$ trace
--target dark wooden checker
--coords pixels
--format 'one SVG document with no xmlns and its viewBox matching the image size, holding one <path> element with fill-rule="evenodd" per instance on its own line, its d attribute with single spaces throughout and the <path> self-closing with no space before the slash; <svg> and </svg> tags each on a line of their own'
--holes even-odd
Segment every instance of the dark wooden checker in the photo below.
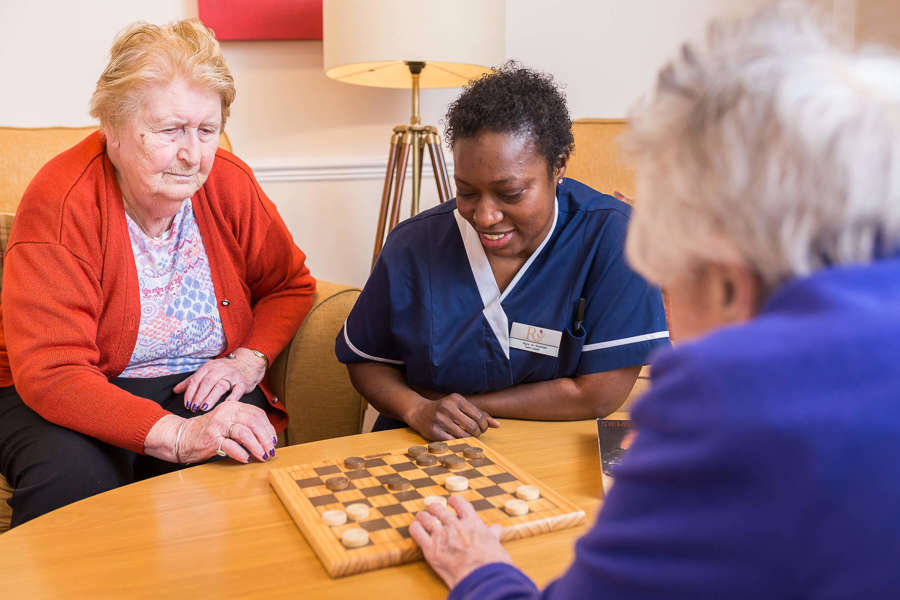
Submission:
<svg viewBox="0 0 900 600">
<path fill-rule="evenodd" d="M 432 495 L 460 495 L 469 500 L 486 523 L 503 526 L 502 542 L 574 526 L 584 522 L 586 513 L 535 478 L 516 467 L 475 437 L 448 442 L 449 451 L 461 456 L 464 449 L 472 445 L 484 449 L 483 459 L 465 459 L 466 468 L 450 471 L 442 466 L 420 467 L 406 455 L 407 448 L 365 457 L 365 468 L 356 471 L 345 469 L 342 457 L 317 463 L 271 469 L 269 475 L 270 483 L 330 575 L 337 577 L 413 561 L 421 558 L 422 554 L 407 530 L 417 513 L 425 508 L 424 497 Z M 321 514 L 328 510 L 343 509 L 357 501 L 371 506 L 370 518 L 358 523 L 351 521 L 339 527 L 329 527 L 321 520 Z M 524 484 L 535 485 L 540 489 L 541 497 L 529 503 L 530 512 L 522 516 L 509 516 L 503 509 L 504 503 L 515 496 L 516 487 Z M 370 541 L 365 547 L 348 549 L 340 541 L 343 531 L 359 526 L 369 531 Z M 451 493 L 442 486 L 448 475 L 461 475 L 469 478 L 469 490 Z M 414 488 L 403 492 L 390 492 L 384 484 L 387 479 L 398 474 L 410 480 Z M 335 493 L 325 487 L 324 480 L 339 475 L 349 477 L 351 486 Z"/>
</svg>

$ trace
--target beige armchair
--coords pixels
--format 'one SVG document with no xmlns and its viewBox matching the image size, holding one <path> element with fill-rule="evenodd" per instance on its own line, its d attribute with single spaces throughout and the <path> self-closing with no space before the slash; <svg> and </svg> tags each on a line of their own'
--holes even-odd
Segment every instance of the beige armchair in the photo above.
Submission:
<svg viewBox="0 0 900 600">
<path fill-rule="evenodd" d="M 627 130 L 627 121 L 623 119 L 592 119 L 586 118 L 573 121 L 572 131 L 575 139 L 575 150 L 567 165 L 566 175 L 607 194 L 620 193 L 633 200 L 635 193 L 634 171 L 624 163 L 615 139 Z M 627 409 L 649 386 L 649 366 L 644 366 L 634 387 L 623 405 L 623 409 Z"/>
<path fill-rule="evenodd" d="M 284 402 L 290 416 L 289 425 L 279 443 L 289 445 L 333 437 L 355 434 L 361 431 L 365 402 L 352 386 L 345 367 L 335 359 L 333 347 L 335 337 L 359 294 L 359 288 L 319 280 L 313 307 L 291 342 L 271 366 L 269 376 L 276 394 Z M 78 142 L 96 128 L 22 128 L 0 127 L 0 245 L 0 262 L 19 200 L 32 177 L 49 159 Z M 8 530 L 11 510 L 6 501 L 13 492 L 6 480 L 0 475 L 0 532 Z M 232 149 L 224 133 L 219 145 L 227 149 Z"/>
</svg>

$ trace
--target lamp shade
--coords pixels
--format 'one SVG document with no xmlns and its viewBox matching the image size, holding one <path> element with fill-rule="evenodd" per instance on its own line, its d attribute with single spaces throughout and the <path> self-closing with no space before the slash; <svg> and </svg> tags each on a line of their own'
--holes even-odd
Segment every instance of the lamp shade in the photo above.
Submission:
<svg viewBox="0 0 900 600">
<path fill-rule="evenodd" d="M 404 61 L 424 62 L 426 66 L 420 76 L 420 86 L 424 88 L 458 87 L 490 71 L 491 66 L 501 64 L 505 58 L 505 0 L 323 0 L 323 21 L 324 68 L 327 76 L 344 82 L 375 87 L 407 88 L 411 86 L 410 70 Z"/>
</svg>

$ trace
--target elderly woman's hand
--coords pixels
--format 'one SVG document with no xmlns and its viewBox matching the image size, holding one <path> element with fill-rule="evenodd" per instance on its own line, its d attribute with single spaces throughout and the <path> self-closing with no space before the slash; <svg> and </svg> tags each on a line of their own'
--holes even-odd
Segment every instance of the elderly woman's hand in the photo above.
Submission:
<svg viewBox="0 0 900 600">
<path fill-rule="evenodd" d="M 240 462 L 249 462 L 251 457 L 261 462 L 275 456 L 276 433 L 264 410 L 252 405 L 239 402 L 224 402 L 207 414 L 187 419 L 171 414 L 164 416 L 152 427 L 145 438 L 144 449 L 146 454 L 166 461 L 187 464 L 200 462 L 214 456 L 220 448 L 224 454 Z"/>
<path fill-rule="evenodd" d="M 512 564 L 512 559 L 499 542 L 502 527 L 498 525 L 487 526 L 480 518 L 471 504 L 461 496 L 452 496 L 448 503 L 456 512 L 436 503 L 430 505 L 426 511 L 420 512 L 409 528 L 410 535 L 421 548 L 426 559 L 435 571 L 451 589 L 470 573 L 476 569 L 487 564 L 499 562 Z"/>
<path fill-rule="evenodd" d="M 238 348 L 231 356 L 208 361 L 189 377 L 172 388 L 175 393 L 184 393 L 184 406 L 193 412 L 210 410 L 227 394 L 225 401 L 238 400 L 245 394 L 250 392 L 257 386 L 264 376 L 267 364 L 265 359 L 244 348 Z"/>
<path fill-rule="evenodd" d="M 219 448 L 232 458 L 240 462 L 249 463 L 251 456 L 261 462 L 274 456 L 277 439 L 275 431 L 264 410 L 252 405 L 238 402 L 225 402 L 207 414 L 186 420 L 179 445 L 178 459 L 183 463 L 194 463 L 202 461 L 216 454 Z"/>
</svg>

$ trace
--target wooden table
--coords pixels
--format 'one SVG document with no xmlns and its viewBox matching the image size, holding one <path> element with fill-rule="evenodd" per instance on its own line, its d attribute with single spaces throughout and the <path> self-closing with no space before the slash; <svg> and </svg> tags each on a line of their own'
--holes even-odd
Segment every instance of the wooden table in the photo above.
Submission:
<svg viewBox="0 0 900 600">
<path fill-rule="evenodd" d="M 126 486 L 59 509 L 0 535 L 0 593 L 5 598 L 190 598 L 196 600 L 255 597 L 273 599 L 445 598 L 447 589 L 424 561 L 337 579 L 329 577 L 267 482 L 270 467 L 312 462 L 328 458 L 376 453 L 422 442 L 411 430 L 396 430 L 334 439 L 277 449 L 277 459 L 265 464 L 241 465 L 229 462 L 200 466 Z M 483 434 L 484 442 L 582 508 L 589 518 L 584 526 L 511 542 L 505 545 L 518 565 L 541 586 L 562 573 L 573 558 L 573 544 L 593 522 L 602 494 L 595 421 L 553 423 L 503 420 L 501 428 Z"/>
</svg>

